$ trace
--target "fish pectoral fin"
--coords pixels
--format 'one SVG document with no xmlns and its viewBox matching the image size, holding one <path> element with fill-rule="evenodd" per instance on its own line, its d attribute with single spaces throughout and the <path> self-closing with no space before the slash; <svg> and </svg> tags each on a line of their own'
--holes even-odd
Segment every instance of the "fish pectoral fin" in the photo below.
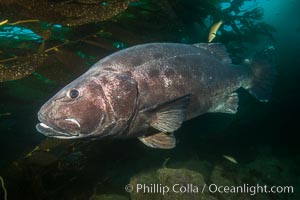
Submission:
<svg viewBox="0 0 300 200">
<path fill-rule="evenodd" d="M 190 94 L 187 95 L 183 96 L 173 100 L 159 104 L 148 109 L 144 111 L 143 110 L 144 114 L 148 115 L 149 121 L 150 126 L 162 132 L 166 132 L 169 133 L 173 132 L 179 128 L 185 119 L 185 116 L 186 110 L 189 104 L 191 96 Z"/>
<path fill-rule="evenodd" d="M 140 137 L 138 139 L 147 146 L 152 148 L 167 149 L 171 149 L 175 147 L 176 145 L 176 139 L 173 133 L 167 133 L 161 132 L 156 134 L 148 136 Z"/>
<path fill-rule="evenodd" d="M 221 113 L 234 114 L 236 113 L 238 108 L 238 104 L 239 98 L 237 93 L 233 93 L 229 95 L 221 102 L 221 103 L 209 110 L 209 112 L 217 112 Z"/>
</svg>

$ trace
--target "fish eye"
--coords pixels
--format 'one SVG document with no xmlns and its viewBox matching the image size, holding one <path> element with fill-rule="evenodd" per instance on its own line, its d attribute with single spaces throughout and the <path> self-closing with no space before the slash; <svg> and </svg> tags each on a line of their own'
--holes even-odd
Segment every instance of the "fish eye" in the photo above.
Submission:
<svg viewBox="0 0 300 200">
<path fill-rule="evenodd" d="M 79 91 L 75 89 L 73 89 L 69 91 L 68 96 L 72 99 L 74 99 L 78 97 L 79 95 Z"/>
</svg>

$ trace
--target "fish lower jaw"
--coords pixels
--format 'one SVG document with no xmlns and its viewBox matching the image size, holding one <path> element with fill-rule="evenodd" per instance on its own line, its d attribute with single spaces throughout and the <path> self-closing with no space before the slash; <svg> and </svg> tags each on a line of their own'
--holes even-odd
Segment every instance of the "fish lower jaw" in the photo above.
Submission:
<svg viewBox="0 0 300 200">
<path fill-rule="evenodd" d="M 43 123 L 39 123 L 40 126 L 44 128 L 46 128 L 53 129 L 47 125 Z"/>
<path fill-rule="evenodd" d="M 78 133 L 68 133 L 56 130 L 53 128 L 44 123 L 38 123 L 36 126 L 37 131 L 48 137 L 50 137 L 62 139 L 70 139 L 79 138 L 80 136 L 80 134 Z"/>
</svg>

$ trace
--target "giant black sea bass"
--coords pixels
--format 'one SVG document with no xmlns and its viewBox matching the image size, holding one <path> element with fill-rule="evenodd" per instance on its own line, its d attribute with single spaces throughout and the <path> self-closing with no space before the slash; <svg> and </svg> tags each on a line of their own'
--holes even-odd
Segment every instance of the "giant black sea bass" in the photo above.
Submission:
<svg viewBox="0 0 300 200">
<path fill-rule="evenodd" d="M 202 43 L 192 45 L 172 43 L 150 43 L 135 46 L 117 52 L 102 59 L 85 73 L 62 89 L 53 97 L 41 107 L 38 116 L 40 123 L 36 125 L 37 130 L 46 136 L 64 139 L 83 138 L 89 137 L 100 138 L 130 138 L 135 137 L 149 147 L 165 149 L 175 148 L 176 140 L 173 134 L 180 127 L 184 121 L 194 118 L 205 113 L 226 113 L 233 114 L 237 112 L 238 104 L 238 97 L 236 90 L 242 87 L 261 101 L 267 101 L 270 96 L 271 84 L 274 71 L 265 51 L 255 55 L 246 65 L 233 65 L 223 46 L 219 44 L 206 44 Z"/>
</svg>

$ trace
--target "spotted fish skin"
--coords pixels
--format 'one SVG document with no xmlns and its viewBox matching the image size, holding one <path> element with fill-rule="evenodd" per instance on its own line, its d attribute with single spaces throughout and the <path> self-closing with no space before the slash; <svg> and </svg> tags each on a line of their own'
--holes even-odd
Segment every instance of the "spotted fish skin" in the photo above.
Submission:
<svg viewBox="0 0 300 200">
<path fill-rule="evenodd" d="M 175 138 L 172 133 L 180 127 L 183 122 L 208 112 L 236 113 L 238 106 L 238 96 L 236 90 L 242 87 L 249 90 L 257 83 L 251 65 L 245 66 L 236 66 L 231 63 L 224 47 L 219 44 L 196 44 L 192 45 L 172 43 L 151 43 L 134 46 L 114 53 L 100 60 L 84 74 L 64 88 L 42 106 L 38 114 L 41 123 L 37 125 L 37 130 L 47 136 L 60 138 L 105 137 L 137 137 L 149 147 L 166 149 L 175 147 Z M 256 62 L 256 69 L 263 66 Z M 75 98 L 69 97 L 73 94 L 78 94 Z M 263 77 L 259 73 L 259 78 Z"/>
</svg>

